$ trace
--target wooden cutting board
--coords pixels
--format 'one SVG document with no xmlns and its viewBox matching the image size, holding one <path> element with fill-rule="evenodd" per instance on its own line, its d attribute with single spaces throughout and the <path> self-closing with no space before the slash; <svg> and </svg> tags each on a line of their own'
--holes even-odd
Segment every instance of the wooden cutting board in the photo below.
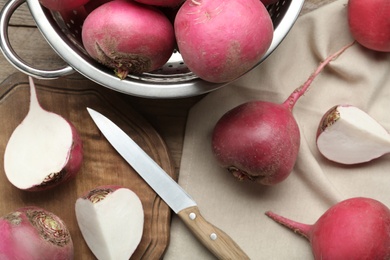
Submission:
<svg viewBox="0 0 390 260">
<path fill-rule="evenodd" d="M 119 97 L 119 93 L 109 90 L 83 78 L 65 78 L 57 80 L 35 80 L 38 98 L 43 108 L 56 113 L 71 121 L 79 131 L 83 142 L 84 152 L 84 162 L 77 178 L 53 190 L 38 192 L 28 192 L 19 190 L 9 183 L 4 172 L 3 160 L 5 147 L 13 131 L 26 115 L 29 107 L 29 94 L 28 77 L 20 72 L 12 75 L 0 85 L 0 202 L 0 215 L 4 215 L 23 206 L 36 205 L 54 213 L 64 220 L 71 233 L 75 249 L 75 259 L 79 260 L 95 259 L 82 237 L 76 221 L 74 208 L 76 199 L 88 191 L 98 186 L 112 184 L 121 185 L 134 191 L 141 199 L 145 214 L 145 225 L 142 239 L 132 259 L 161 259 L 169 242 L 170 219 L 171 213 L 169 208 L 109 144 L 94 124 L 86 110 L 89 107 L 101 112 L 115 122 L 126 132 L 164 169 L 176 180 L 178 176 L 174 176 L 174 168 L 165 144 L 159 135 L 147 122 Z"/>
</svg>

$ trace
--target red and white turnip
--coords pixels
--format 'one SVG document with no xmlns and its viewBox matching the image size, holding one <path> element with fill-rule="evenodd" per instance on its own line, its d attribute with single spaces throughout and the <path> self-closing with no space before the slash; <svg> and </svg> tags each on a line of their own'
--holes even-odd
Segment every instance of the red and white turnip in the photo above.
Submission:
<svg viewBox="0 0 390 260">
<path fill-rule="evenodd" d="M 8 141 L 4 154 L 4 167 L 7 178 L 13 185 L 20 189 L 34 191 L 52 188 L 75 177 L 81 167 L 83 159 L 83 152 L 82 141 L 74 125 L 69 121 L 57 114 L 44 110 L 40 105 L 37 97 L 35 85 L 32 78 L 29 76 L 30 90 L 30 104 L 28 113 L 21 123 L 16 127 Z"/>
<path fill-rule="evenodd" d="M 366 260 L 379 259 L 383 260 L 390 259 L 390 211 L 388 207 L 379 201 L 368 198 L 358 197 L 344 200 L 338 203 L 330 208 L 312 225 L 300 223 L 286 218 L 276 214 L 270 211 L 266 212 L 267 216 L 306 238 L 310 241 L 314 258 L 320 260 L 343 260 L 347 259 L 360 260 Z"/>
<path fill-rule="evenodd" d="M 75 205 L 75 209 L 77 221 L 82 234 L 87 244 L 97 259 L 107 259 L 124 260 L 129 259 L 136 249 L 142 238 L 144 223 L 144 214 L 142 204 L 138 196 L 131 190 L 123 187 L 112 185 L 98 187 L 90 191 L 84 196 L 78 199 Z"/>
<path fill-rule="evenodd" d="M 317 147 L 321 154 L 331 161 L 344 164 L 354 164 L 367 162 L 379 157 L 390 152 L 390 136 L 386 129 L 364 111 L 352 105 L 337 105 L 328 110 L 324 115 L 321 120 L 318 128 L 316 141 Z"/>
<path fill-rule="evenodd" d="M 390 0 L 349 0 L 347 5 L 348 17 L 348 23 L 351 34 L 356 40 L 358 42 L 365 47 L 372 50 L 384 52 L 390 52 Z"/>
<path fill-rule="evenodd" d="M 85 48 L 89 55 L 104 65 L 114 70 L 119 78 L 123 79 L 129 74 L 140 74 L 146 72 L 150 72 L 159 68 L 165 64 L 172 55 L 175 45 L 175 39 L 174 30 L 172 24 L 169 20 L 161 11 L 154 7 L 145 5 L 131 1 L 112 1 L 104 4 L 93 10 L 87 17 L 83 25 L 82 34 L 82 41 Z"/>
<path fill-rule="evenodd" d="M 286 179 L 291 172 L 296 162 L 300 144 L 300 131 L 292 112 L 294 106 L 297 101 L 307 90 L 315 78 L 327 64 L 338 56 L 354 43 L 345 46 L 337 52 L 328 57 L 316 70 L 302 86 L 298 88 L 281 104 L 257 100 L 244 103 L 232 109 L 224 114 L 218 121 L 213 129 L 212 138 L 212 151 L 219 164 L 223 167 L 227 168 L 232 174 L 240 180 L 248 179 L 259 182 L 264 185 L 274 185 Z"/>
<path fill-rule="evenodd" d="M 56 215 L 44 209 L 34 206 L 29 206 L 18 209 L 0 218 L 0 259 L 7 260 L 40 260 L 44 259 L 71 260 L 74 258 L 74 248 L 70 232 L 63 221 Z"/>
<path fill-rule="evenodd" d="M 182 56 L 183 60 L 189 69 L 200 78 L 207 81 L 217 83 L 228 82 L 233 80 L 244 74 L 255 66 L 260 60 L 268 49 L 273 39 L 273 25 L 269 14 L 264 5 L 258 0 L 248 0 L 244 1 L 236 0 L 187 0 L 180 8 L 176 16 L 174 24 L 177 43 L 179 51 Z"/>
</svg>

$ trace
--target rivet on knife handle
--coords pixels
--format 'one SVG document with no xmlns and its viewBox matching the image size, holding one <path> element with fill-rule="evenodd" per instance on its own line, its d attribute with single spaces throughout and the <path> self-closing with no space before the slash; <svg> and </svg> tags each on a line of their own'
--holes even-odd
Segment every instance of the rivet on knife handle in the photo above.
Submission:
<svg viewBox="0 0 390 260">
<path fill-rule="evenodd" d="M 184 209 L 178 213 L 178 215 L 186 225 L 201 242 L 205 246 L 219 259 L 230 259 L 234 260 L 239 259 L 239 260 L 250 259 L 242 250 L 227 234 L 204 219 L 204 218 L 200 213 L 199 208 L 195 206 Z"/>
</svg>

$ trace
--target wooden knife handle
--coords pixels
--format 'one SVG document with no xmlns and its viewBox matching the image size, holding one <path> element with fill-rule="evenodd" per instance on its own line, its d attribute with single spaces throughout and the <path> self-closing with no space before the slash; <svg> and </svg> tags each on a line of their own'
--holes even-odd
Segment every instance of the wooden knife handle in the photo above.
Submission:
<svg viewBox="0 0 390 260">
<path fill-rule="evenodd" d="M 204 219 L 199 210 L 195 205 L 194 207 L 190 207 L 178 212 L 178 215 L 186 225 L 205 247 L 206 247 L 219 259 L 227 260 L 228 259 L 236 260 L 249 259 L 249 258 L 242 250 L 227 234 Z"/>
</svg>

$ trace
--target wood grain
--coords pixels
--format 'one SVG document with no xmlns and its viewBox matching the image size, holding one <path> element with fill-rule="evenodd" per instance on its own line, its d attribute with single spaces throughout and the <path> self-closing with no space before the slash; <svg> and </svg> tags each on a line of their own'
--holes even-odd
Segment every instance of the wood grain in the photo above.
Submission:
<svg viewBox="0 0 390 260">
<path fill-rule="evenodd" d="M 6 178 L 3 167 L 0 168 L 0 215 L 4 215 L 23 206 L 36 205 L 44 208 L 56 214 L 64 220 L 70 230 L 75 247 L 75 259 L 95 259 L 86 245 L 78 228 L 74 211 L 74 206 L 76 199 L 97 186 L 112 184 L 127 187 L 134 191 L 141 199 L 145 214 L 145 223 L 143 237 L 137 251 L 133 254 L 133 259 L 160 259 L 168 244 L 171 212 L 169 208 L 111 146 L 102 135 L 90 118 L 86 110 L 87 106 L 103 113 L 113 120 L 126 132 L 176 180 L 173 164 L 164 142 L 154 129 L 138 114 L 127 104 L 117 97 L 116 93 L 103 89 L 85 79 L 64 79 L 54 81 L 43 81 L 35 80 L 38 98 L 43 108 L 56 113 L 71 121 L 77 128 L 82 138 L 84 149 L 84 161 L 81 170 L 76 178 L 68 183 L 52 190 L 41 192 L 28 192 L 19 190 L 10 184 Z M 13 131 L 27 114 L 29 103 L 29 88 L 27 84 L 27 77 L 21 73 L 16 73 L 1 84 L 0 93 L 0 118 L 7 123 L 2 125 L 0 139 L 0 165 L 3 165 L 3 157 L 6 144 Z"/>
<path fill-rule="evenodd" d="M 249 258 L 246 254 L 234 240 L 227 234 L 223 231 L 206 220 L 201 214 L 197 206 L 193 206 L 182 210 L 177 214 L 180 218 L 204 246 L 210 250 L 218 259 L 229 260 L 234 260 L 238 259 L 243 260 L 248 260 Z"/>
</svg>

